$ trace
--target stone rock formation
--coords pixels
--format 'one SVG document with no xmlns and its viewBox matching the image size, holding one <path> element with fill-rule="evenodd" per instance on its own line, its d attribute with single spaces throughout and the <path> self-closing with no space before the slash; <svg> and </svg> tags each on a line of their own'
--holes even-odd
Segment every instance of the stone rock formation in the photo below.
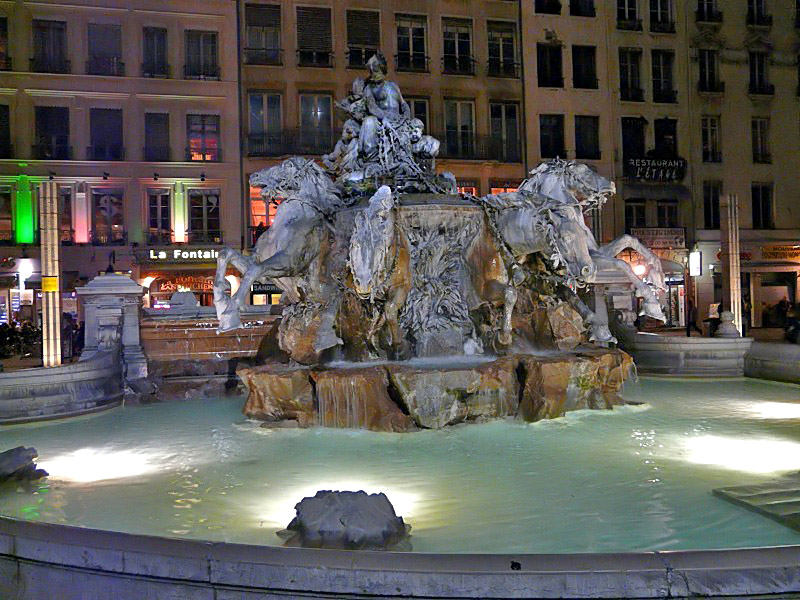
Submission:
<svg viewBox="0 0 800 600">
<path fill-rule="evenodd" d="M 249 391 L 246 403 L 243 410 L 244 414 L 250 418 L 268 421 L 295 420 L 300 426 L 307 427 L 316 424 L 315 401 L 308 368 L 269 363 L 263 366 L 239 368 L 237 373 Z"/>
<path fill-rule="evenodd" d="M 37 468 L 35 460 L 38 456 L 36 449 L 20 446 L 0 453 L 0 483 L 9 480 L 32 480 L 39 479 L 48 475 L 46 471 Z"/>
<path fill-rule="evenodd" d="M 394 508 L 384 493 L 368 494 L 363 491 L 318 491 L 314 497 L 307 497 L 295 506 L 296 516 L 280 536 L 286 538 L 286 545 L 314 548 L 384 550 L 410 550 L 408 539 L 409 526 L 405 524 L 402 517 L 396 515 Z"/>
</svg>

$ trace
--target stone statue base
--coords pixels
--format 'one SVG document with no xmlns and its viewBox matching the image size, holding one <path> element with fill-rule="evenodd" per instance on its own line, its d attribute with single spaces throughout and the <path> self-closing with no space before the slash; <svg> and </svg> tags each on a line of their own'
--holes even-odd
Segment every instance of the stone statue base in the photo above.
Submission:
<svg viewBox="0 0 800 600">
<path fill-rule="evenodd" d="M 359 428 L 377 431 L 404 432 L 419 429 L 437 429 L 459 423 L 511 417 L 530 422 L 563 416 L 570 411 L 584 409 L 608 409 L 623 403 L 618 391 L 632 372 L 633 362 L 629 355 L 619 350 L 590 349 L 540 356 L 518 354 L 492 359 L 461 357 L 437 361 L 391 361 L 367 366 L 305 367 L 273 363 L 255 367 L 240 368 L 237 372 L 249 392 L 243 412 L 247 417 L 274 422 L 293 420 L 301 427 L 320 426 L 342 428 Z"/>
</svg>

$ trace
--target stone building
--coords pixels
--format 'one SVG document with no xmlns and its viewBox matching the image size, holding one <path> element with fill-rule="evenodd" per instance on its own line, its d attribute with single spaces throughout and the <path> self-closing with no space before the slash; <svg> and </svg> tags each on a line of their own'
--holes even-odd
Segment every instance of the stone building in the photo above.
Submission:
<svg viewBox="0 0 800 600">
<path fill-rule="evenodd" d="M 61 220 L 64 310 L 75 309 L 74 287 L 112 266 L 149 286 L 152 303 L 181 286 L 203 291 L 214 260 L 173 257 L 175 243 L 190 255 L 208 256 L 224 242 L 239 246 L 242 219 L 237 98 L 238 86 L 236 40 L 236 3 L 228 0 L 158 2 L 153 0 L 137 1 L 47 0 L 40 2 L 5 2 L 0 5 L 0 186 L 0 283 L 3 319 L 23 303 L 23 318 L 35 316 L 39 275 L 36 198 L 38 181 L 53 180 L 59 184 Z M 28 279 L 26 292 L 9 291 L 20 268 Z"/>
</svg>

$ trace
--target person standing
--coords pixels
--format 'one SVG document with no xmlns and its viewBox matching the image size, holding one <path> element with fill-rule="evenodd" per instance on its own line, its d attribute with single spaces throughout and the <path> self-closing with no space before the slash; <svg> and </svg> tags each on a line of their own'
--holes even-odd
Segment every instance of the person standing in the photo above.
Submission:
<svg viewBox="0 0 800 600">
<path fill-rule="evenodd" d="M 703 333 L 702 330 L 698 327 L 696 323 L 697 317 L 697 310 L 692 300 L 687 297 L 687 310 L 686 333 L 687 337 L 691 337 L 692 329 L 696 330 L 702 337 Z"/>
</svg>

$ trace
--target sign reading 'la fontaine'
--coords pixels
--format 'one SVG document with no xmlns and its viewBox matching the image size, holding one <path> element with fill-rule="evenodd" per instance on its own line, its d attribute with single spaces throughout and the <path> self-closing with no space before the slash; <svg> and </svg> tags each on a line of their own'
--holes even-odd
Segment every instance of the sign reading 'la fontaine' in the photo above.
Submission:
<svg viewBox="0 0 800 600">
<path fill-rule="evenodd" d="M 217 249 L 209 248 L 170 248 L 166 249 L 154 249 L 140 250 L 136 252 L 138 262 L 157 263 L 207 263 L 216 262 L 219 253 Z"/>
</svg>

